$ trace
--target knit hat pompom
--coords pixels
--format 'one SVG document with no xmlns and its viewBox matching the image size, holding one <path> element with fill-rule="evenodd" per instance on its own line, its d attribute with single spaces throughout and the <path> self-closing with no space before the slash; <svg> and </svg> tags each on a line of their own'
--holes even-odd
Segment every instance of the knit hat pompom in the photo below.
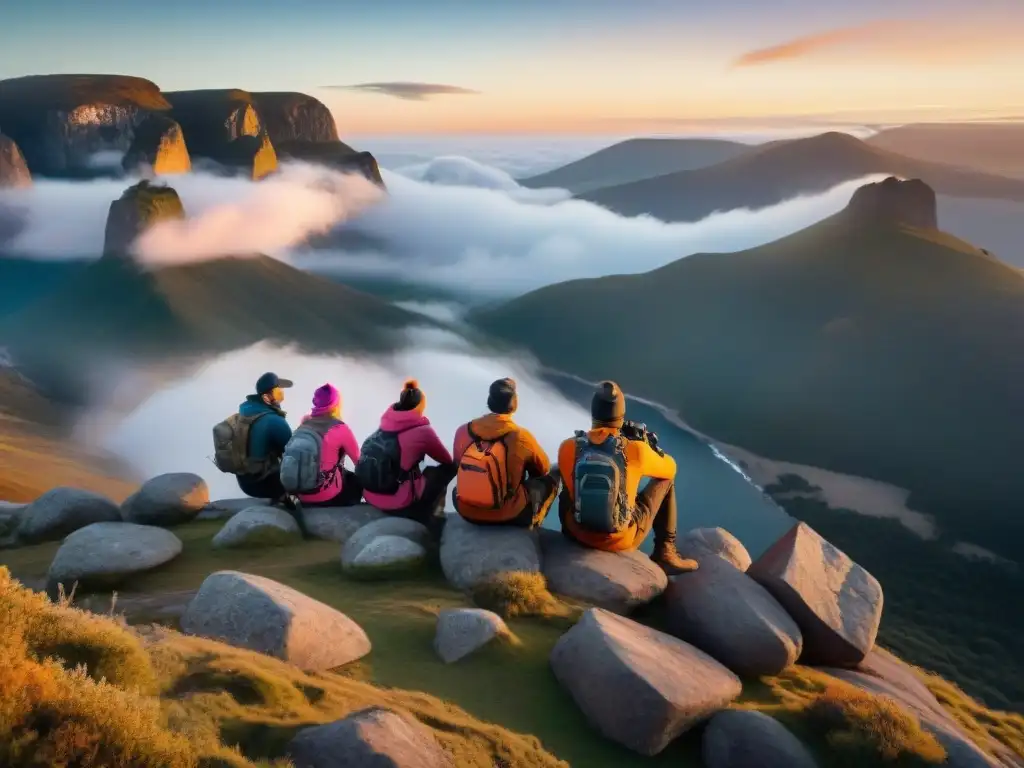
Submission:
<svg viewBox="0 0 1024 768">
<path fill-rule="evenodd" d="M 424 410 L 426 402 L 425 396 L 419 387 L 418 381 L 414 378 L 410 378 L 405 381 L 402 391 L 396 404 L 395 409 L 401 411 L 409 411 L 416 410 L 421 412 Z"/>
<path fill-rule="evenodd" d="M 412 390 L 419 389 L 418 381 L 414 377 L 406 380 L 403 386 L 403 389 L 408 390 Z"/>
</svg>

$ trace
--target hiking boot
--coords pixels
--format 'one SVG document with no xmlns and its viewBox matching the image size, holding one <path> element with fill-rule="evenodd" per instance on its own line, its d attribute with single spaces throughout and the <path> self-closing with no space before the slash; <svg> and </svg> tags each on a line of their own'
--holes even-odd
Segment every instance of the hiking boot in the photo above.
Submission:
<svg viewBox="0 0 1024 768">
<path fill-rule="evenodd" d="M 681 557 L 673 544 L 662 545 L 658 544 L 650 558 L 669 576 L 695 571 L 699 567 L 697 561 Z"/>
<path fill-rule="evenodd" d="M 301 534 L 304 539 L 309 539 L 310 537 L 305 521 L 302 505 L 297 496 L 289 495 L 285 495 L 278 502 L 295 520 Z"/>
</svg>

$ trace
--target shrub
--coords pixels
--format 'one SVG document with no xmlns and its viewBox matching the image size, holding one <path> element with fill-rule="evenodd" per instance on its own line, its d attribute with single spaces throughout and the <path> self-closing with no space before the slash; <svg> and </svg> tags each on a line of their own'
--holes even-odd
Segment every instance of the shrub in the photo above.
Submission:
<svg viewBox="0 0 1024 768">
<path fill-rule="evenodd" d="M 568 608 L 557 600 L 548 590 L 543 575 L 531 572 L 509 572 L 496 575 L 475 586 L 471 593 L 472 601 L 480 607 L 492 611 L 505 618 L 520 616 L 532 616 L 551 617 L 568 615 Z"/>
</svg>

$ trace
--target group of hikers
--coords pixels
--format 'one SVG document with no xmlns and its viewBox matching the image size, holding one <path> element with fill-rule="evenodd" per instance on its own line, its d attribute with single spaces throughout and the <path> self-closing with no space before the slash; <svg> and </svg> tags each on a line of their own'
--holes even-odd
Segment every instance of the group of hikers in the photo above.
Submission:
<svg viewBox="0 0 1024 768">
<path fill-rule="evenodd" d="M 425 414 L 427 399 L 415 378 L 406 381 L 396 401 L 381 416 L 378 429 L 360 444 L 343 418 L 341 392 L 327 383 L 314 391 L 311 410 L 293 432 L 281 404 L 292 382 L 269 371 L 260 377 L 236 413 L 214 427 L 214 460 L 220 470 L 236 475 L 241 491 L 249 497 L 269 500 L 289 510 L 306 537 L 303 507 L 345 507 L 365 502 L 387 514 L 418 520 L 439 537 L 444 524 L 448 485 L 455 481 L 452 497 L 455 512 L 475 525 L 541 527 L 557 497 L 562 534 L 583 546 L 610 552 L 636 550 L 653 530 L 652 560 L 670 575 L 696 570 L 697 562 L 681 557 L 675 546 L 677 515 L 674 460 L 658 447 L 657 436 L 643 425 L 625 420 L 625 397 L 615 382 L 605 381 L 598 384 L 591 403 L 592 426 L 561 442 L 554 466 L 529 430 L 512 421 L 519 404 L 516 383 L 508 377 L 491 383 L 487 399 L 488 413 L 458 428 L 449 453 Z M 437 465 L 421 466 L 428 457 Z"/>
</svg>

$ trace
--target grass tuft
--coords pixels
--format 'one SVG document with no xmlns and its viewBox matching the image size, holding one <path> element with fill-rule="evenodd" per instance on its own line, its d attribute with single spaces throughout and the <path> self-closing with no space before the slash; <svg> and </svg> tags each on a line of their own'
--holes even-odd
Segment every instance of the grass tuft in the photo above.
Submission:
<svg viewBox="0 0 1024 768">
<path fill-rule="evenodd" d="M 547 618 L 571 616 L 571 609 L 549 593 L 543 574 L 530 572 L 508 572 L 496 575 L 475 586 L 471 592 L 472 601 L 478 606 L 494 612 L 506 619 L 518 617 L 533 616 Z"/>
</svg>

